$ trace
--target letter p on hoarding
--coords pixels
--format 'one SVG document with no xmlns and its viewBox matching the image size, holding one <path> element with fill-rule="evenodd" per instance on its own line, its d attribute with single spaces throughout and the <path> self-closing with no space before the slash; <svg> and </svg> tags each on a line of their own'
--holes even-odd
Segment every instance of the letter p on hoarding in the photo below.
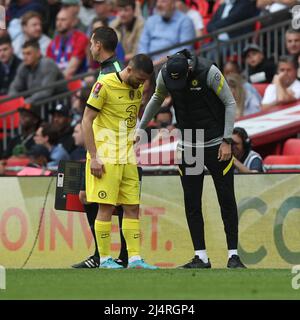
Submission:
<svg viewBox="0 0 300 320">
<path fill-rule="evenodd" d="M 0 29 L 6 29 L 6 14 L 5 7 L 0 5 Z"/>
<path fill-rule="evenodd" d="M 6 289 L 6 272 L 5 267 L 1 266 L 0 267 L 0 291 L 1 289 L 4 290 Z"/>
</svg>

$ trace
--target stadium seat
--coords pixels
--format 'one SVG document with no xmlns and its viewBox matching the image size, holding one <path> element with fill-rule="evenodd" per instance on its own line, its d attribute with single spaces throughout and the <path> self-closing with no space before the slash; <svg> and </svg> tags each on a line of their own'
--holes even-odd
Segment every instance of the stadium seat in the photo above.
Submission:
<svg viewBox="0 0 300 320">
<path fill-rule="evenodd" d="M 267 156 L 264 160 L 264 165 L 268 166 L 269 165 L 299 165 L 299 168 L 300 166 L 300 154 L 299 156 L 293 155 L 269 155 L 271 156 Z M 267 169 L 268 174 L 270 172 L 274 173 L 275 172 L 300 172 L 300 168 L 299 169 Z"/>
<path fill-rule="evenodd" d="M 296 155 L 300 156 L 300 139 L 291 138 L 285 141 L 283 148 L 283 155 Z"/>
<path fill-rule="evenodd" d="M 28 157 L 20 157 L 12 156 L 6 160 L 5 169 L 5 175 L 9 176 L 13 176 L 17 175 L 17 173 L 29 164 L 30 160 Z"/>
<path fill-rule="evenodd" d="M 0 117 L 0 140 L 1 138 L 2 140 L 3 136 L 4 122 L 6 125 L 6 129 L 8 130 L 15 129 L 19 127 L 19 114 L 20 113 L 16 112 L 11 114 L 13 115 L 1 118 L 3 117 Z M 24 107 L 25 105 L 25 101 L 23 97 L 20 97 L 1 103 L 0 111 L 0 115 L 7 112 L 13 111 L 17 111 L 19 107 Z"/>
<path fill-rule="evenodd" d="M 254 88 L 258 91 L 261 97 L 263 97 L 266 89 L 269 84 L 270 83 L 255 83 L 253 84 L 252 84 Z"/>
<path fill-rule="evenodd" d="M 69 91 L 76 91 L 82 88 L 82 82 L 79 78 L 78 80 L 75 80 L 68 82 L 68 87 Z"/>
</svg>

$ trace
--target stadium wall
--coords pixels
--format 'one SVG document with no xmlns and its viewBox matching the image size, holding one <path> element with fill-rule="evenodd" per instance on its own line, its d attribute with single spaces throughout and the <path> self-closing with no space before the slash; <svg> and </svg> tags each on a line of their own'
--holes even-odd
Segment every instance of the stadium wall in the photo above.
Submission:
<svg viewBox="0 0 300 320">
<path fill-rule="evenodd" d="M 54 205 L 56 179 L 47 177 L 0 177 L 0 264 L 8 268 L 67 268 L 91 254 L 95 249 L 84 213 L 56 211 Z M 240 175 L 235 177 L 236 194 L 239 211 L 239 219 L 240 239 L 239 248 L 242 259 L 251 268 L 289 268 L 295 264 L 300 264 L 300 175 L 290 174 L 254 175 Z M 185 262 L 193 256 L 193 250 L 185 218 L 181 186 L 178 176 L 145 176 L 143 180 L 141 204 L 142 238 L 142 246 L 143 256 L 150 262 L 165 267 L 175 267 Z M 217 200 L 211 176 L 206 176 L 203 198 L 203 207 L 206 230 L 207 249 L 213 268 L 226 268 L 227 254 L 224 232 Z M 117 221 L 115 216 L 113 220 L 112 255 L 117 256 L 119 248 L 119 239 Z"/>
</svg>

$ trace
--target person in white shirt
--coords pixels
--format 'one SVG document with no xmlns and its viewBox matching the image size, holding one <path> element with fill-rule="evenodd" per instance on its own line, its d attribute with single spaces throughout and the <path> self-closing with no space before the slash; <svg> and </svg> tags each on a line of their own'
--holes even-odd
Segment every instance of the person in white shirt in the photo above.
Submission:
<svg viewBox="0 0 300 320">
<path fill-rule="evenodd" d="M 297 0 L 257 0 L 256 5 L 259 9 L 264 9 L 272 13 L 282 10 L 297 4 Z"/>
<path fill-rule="evenodd" d="M 262 108 L 265 109 L 276 105 L 287 104 L 300 99 L 300 82 L 297 78 L 297 74 L 298 64 L 296 60 L 293 56 L 280 56 L 277 69 L 277 74 L 274 76 L 273 81 L 266 89 L 262 102 Z"/>
<path fill-rule="evenodd" d="M 42 56 L 46 56 L 46 51 L 48 46 L 51 41 L 49 37 L 42 33 L 43 32 L 42 27 L 42 18 L 40 14 L 33 11 L 29 11 L 23 15 L 21 19 L 22 32 L 14 39 L 12 44 L 14 49 L 14 51 L 18 58 L 23 59 L 22 51 L 22 47 L 25 42 L 29 40 L 37 40 L 39 44 Z"/>
<path fill-rule="evenodd" d="M 197 3 L 192 0 L 176 0 L 176 8 L 186 14 L 192 19 L 197 37 L 201 37 L 203 35 L 204 27 L 203 21 L 202 17 L 199 12 L 195 9 L 192 6 L 197 7 Z"/>
</svg>

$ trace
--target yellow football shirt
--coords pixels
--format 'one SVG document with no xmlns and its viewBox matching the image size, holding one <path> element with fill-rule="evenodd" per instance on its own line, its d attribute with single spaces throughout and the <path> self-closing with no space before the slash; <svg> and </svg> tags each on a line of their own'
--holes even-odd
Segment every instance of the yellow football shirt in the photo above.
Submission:
<svg viewBox="0 0 300 320">
<path fill-rule="evenodd" d="M 142 100 L 143 88 L 142 84 L 138 89 L 134 89 L 121 80 L 118 73 L 112 73 L 104 76 L 94 84 L 87 102 L 87 106 L 99 112 L 93 123 L 93 131 L 98 154 L 101 160 L 105 163 L 121 164 L 132 163 L 136 163 L 133 148 L 133 133 L 136 126 L 138 114 Z M 89 154 L 86 156 L 89 158 Z"/>
</svg>

